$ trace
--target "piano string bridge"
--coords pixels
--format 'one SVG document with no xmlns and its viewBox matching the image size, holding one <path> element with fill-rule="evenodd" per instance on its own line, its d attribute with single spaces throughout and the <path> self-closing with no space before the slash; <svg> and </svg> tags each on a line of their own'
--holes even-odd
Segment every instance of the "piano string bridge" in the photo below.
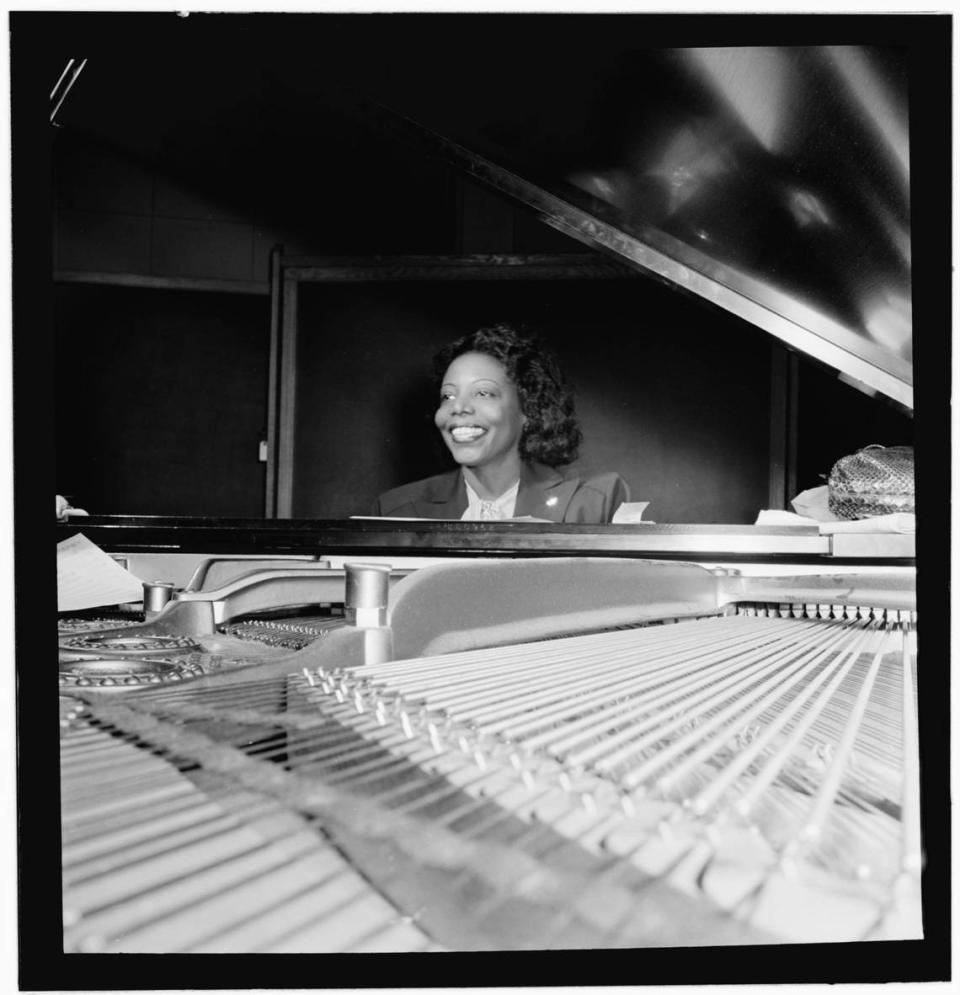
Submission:
<svg viewBox="0 0 960 995">
<path fill-rule="evenodd" d="M 729 606 L 728 613 L 753 617 L 801 618 L 827 620 L 871 620 L 883 623 L 917 624 L 917 612 L 913 610 L 885 608 L 839 603 L 811 603 L 801 602 L 791 603 L 739 602 Z"/>
</svg>

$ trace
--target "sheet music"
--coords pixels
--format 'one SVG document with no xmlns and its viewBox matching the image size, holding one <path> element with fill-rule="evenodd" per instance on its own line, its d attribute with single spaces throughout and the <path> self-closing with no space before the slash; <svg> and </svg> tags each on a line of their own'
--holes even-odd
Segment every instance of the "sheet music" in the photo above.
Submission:
<svg viewBox="0 0 960 995">
<path fill-rule="evenodd" d="M 74 536 L 59 543 L 57 548 L 58 596 L 58 611 L 75 611 L 89 608 L 142 600 L 143 594 L 142 582 L 122 567 L 80 532 Z"/>
<path fill-rule="evenodd" d="M 612 520 L 612 524 L 655 524 L 654 522 L 643 519 L 643 515 L 650 502 L 624 502 L 618 507 L 613 516 Z"/>
</svg>

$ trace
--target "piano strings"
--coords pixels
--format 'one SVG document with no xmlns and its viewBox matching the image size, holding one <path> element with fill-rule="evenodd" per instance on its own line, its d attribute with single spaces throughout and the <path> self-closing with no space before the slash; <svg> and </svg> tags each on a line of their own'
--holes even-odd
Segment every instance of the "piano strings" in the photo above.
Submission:
<svg viewBox="0 0 960 995">
<path fill-rule="evenodd" d="M 307 672 L 282 679 L 250 679 L 219 688 L 164 687 L 90 702 L 70 720 L 180 771 L 209 798 L 263 805 L 265 798 L 296 822 L 357 862 L 391 910 L 385 935 L 411 915 L 423 916 L 432 928 L 416 935 L 419 946 L 626 945 L 647 942 L 770 942 L 922 935 L 919 917 L 919 773 L 916 744 L 914 627 L 853 611 L 848 618 L 788 617 L 724 616 L 332 671 Z M 85 910 L 77 914 L 71 942 L 143 950 L 130 930 L 115 938 L 98 926 L 98 874 L 87 866 Z M 115 798 L 131 814 L 154 802 L 150 777 L 138 775 Z M 69 729 L 63 745 L 70 779 L 93 761 Z M 676 912 L 689 926 L 666 936 L 662 909 L 686 896 L 699 900 Z M 439 889 L 463 921 L 454 927 L 432 910 Z M 520 904 L 526 929 L 506 928 L 503 909 Z M 150 831 L 145 823 L 136 860 L 149 859 Z M 77 902 L 65 865 L 65 902 Z M 115 811 L 108 803 L 100 812 L 108 830 Z M 73 795 L 65 798 L 65 827 L 72 818 Z M 378 846 L 390 851 L 392 863 L 372 853 Z M 96 776 L 76 782 L 97 792 Z M 240 942 L 229 929 L 218 943 Z"/>
</svg>

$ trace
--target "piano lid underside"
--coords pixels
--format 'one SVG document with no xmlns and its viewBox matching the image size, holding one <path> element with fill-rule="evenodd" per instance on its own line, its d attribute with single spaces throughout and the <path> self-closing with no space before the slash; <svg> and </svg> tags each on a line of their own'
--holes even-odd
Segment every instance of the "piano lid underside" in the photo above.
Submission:
<svg viewBox="0 0 960 995">
<path fill-rule="evenodd" d="M 902 51 L 865 46 L 734 46 L 606 53 L 593 78 L 559 78 L 556 64 L 548 82 L 526 89 L 507 69 L 495 85 L 485 86 L 476 115 L 465 114 L 435 88 L 414 80 L 377 92 L 365 109 L 377 122 L 466 170 L 469 174 L 534 210 L 545 224 L 735 314 L 867 389 L 912 409 L 912 344 L 907 77 Z"/>
<path fill-rule="evenodd" d="M 286 151 L 277 178 L 283 187 L 315 179 L 290 160 L 315 161 L 317 142 L 336 142 L 343 114 L 449 163 L 535 213 L 546 224 L 641 271 L 739 316 L 862 387 L 912 410 L 911 156 L 908 93 L 925 82 L 910 78 L 910 37 L 866 17 L 835 41 L 828 18 L 814 43 L 802 43 L 774 28 L 765 43 L 746 19 L 716 26 L 715 45 L 691 22 L 688 31 L 659 32 L 653 20 L 630 17 L 511 19 L 509 32 L 490 17 L 423 21 L 393 19 L 388 30 L 373 20 L 347 26 L 325 18 L 297 23 L 298 40 L 309 40 L 311 58 L 261 49 L 244 74 L 205 47 L 201 58 L 187 49 L 179 56 L 176 78 L 149 51 L 89 60 L 57 115 L 58 123 L 152 155 L 168 156 L 174 172 L 210 162 L 217 189 L 227 180 L 218 164 L 230 153 L 272 173 L 266 146 L 280 138 Z M 311 183 L 300 195 L 308 201 L 318 196 Z M 490 72 L 490 51 L 497 51 L 496 72 Z"/>
</svg>

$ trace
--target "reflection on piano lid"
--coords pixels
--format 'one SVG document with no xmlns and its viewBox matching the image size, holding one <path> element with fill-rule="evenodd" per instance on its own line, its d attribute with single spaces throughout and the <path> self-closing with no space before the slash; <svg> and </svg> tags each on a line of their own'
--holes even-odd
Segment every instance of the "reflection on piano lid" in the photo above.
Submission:
<svg viewBox="0 0 960 995">
<path fill-rule="evenodd" d="M 558 57 L 543 66 L 536 86 L 523 79 L 524 59 L 508 60 L 491 81 L 485 78 L 472 115 L 462 113 L 463 94 L 453 85 L 437 89 L 433 77 L 367 78 L 352 81 L 360 97 L 339 99 L 382 129 L 451 163 L 534 211 L 544 223 L 639 270 L 716 304 L 839 372 L 847 382 L 913 410 L 912 296 L 907 56 L 890 45 L 742 45 L 733 30 L 721 47 L 632 47 L 627 23 L 618 39 L 606 38 L 594 53 L 580 40 L 575 74 Z M 469 91 L 459 52 L 449 76 Z"/>
</svg>

